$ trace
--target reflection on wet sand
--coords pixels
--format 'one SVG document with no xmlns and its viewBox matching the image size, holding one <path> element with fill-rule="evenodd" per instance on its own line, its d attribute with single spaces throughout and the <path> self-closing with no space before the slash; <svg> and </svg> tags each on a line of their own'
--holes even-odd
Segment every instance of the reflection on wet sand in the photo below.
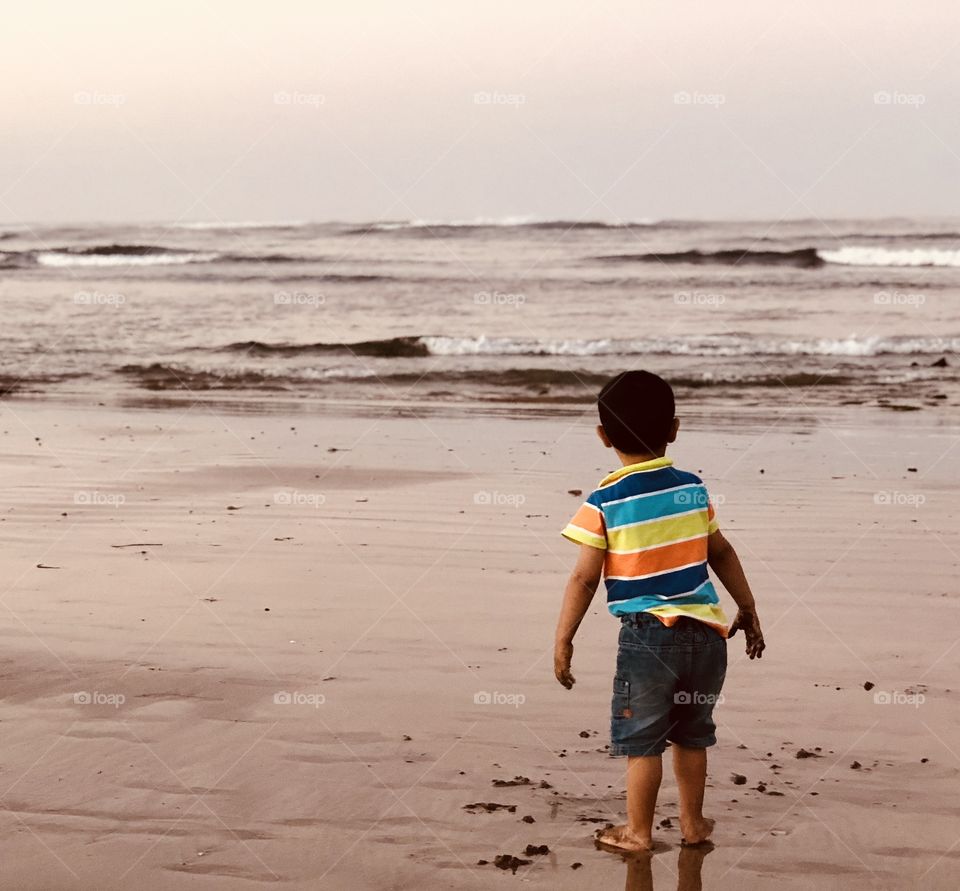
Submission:
<svg viewBox="0 0 960 891">
<path fill-rule="evenodd" d="M 714 844 L 707 843 L 699 845 L 680 845 L 677 861 L 677 891 L 701 891 L 702 885 L 701 873 L 704 859 L 714 848 Z M 620 853 L 627 865 L 625 891 L 654 891 L 652 868 L 652 862 L 657 850 L 649 852 L 632 852 L 628 854 Z"/>
</svg>

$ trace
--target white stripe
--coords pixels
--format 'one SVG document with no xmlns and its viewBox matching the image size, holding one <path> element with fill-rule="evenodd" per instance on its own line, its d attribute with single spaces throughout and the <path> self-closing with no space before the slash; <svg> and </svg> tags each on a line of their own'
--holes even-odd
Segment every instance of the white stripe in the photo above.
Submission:
<svg viewBox="0 0 960 891">
<path fill-rule="evenodd" d="M 622 600 L 612 601 L 608 601 L 608 607 L 613 605 L 625 603 L 635 600 L 642 600 L 648 597 L 655 597 L 661 600 L 668 600 L 677 599 L 695 594 L 708 584 L 710 584 L 709 580 L 691 591 L 669 596 L 663 595 L 636 595 Z M 716 605 L 711 602 L 704 605 Z"/>
<path fill-rule="evenodd" d="M 652 595 L 663 601 L 678 599 L 689 596 L 694 596 L 699 591 L 707 585 L 711 583 L 709 579 L 703 583 L 692 591 L 674 595 Z"/>
<path fill-rule="evenodd" d="M 604 502 L 604 507 L 629 501 L 645 498 L 689 488 L 695 488 L 703 485 L 700 483 L 690 483 L 674 487 L 657 490 L 652 492 L 633 495 L 622 498 Z"/>
</svg>

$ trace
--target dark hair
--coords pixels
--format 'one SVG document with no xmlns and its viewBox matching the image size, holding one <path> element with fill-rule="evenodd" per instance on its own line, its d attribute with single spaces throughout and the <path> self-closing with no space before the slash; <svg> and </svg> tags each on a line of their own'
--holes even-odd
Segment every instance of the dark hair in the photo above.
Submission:
<svg viewBox="0 0 960 891">
<path fill-rule="evenodd" d="M 658 375 L 642 370 L 632 370 L 620 373 L 606 383 L 598 396 L 598 407 L 600 422 L 608 438 L 615 448 L 627 454 L 655 453 L 666 445 L 675 415 L 675 400 L 671 386 Z"/>
</svg>

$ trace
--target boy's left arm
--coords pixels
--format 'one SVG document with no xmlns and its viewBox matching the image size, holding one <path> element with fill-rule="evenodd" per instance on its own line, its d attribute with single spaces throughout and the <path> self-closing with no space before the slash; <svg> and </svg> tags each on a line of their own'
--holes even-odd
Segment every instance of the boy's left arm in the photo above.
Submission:
<svg viewBox="0 0 960 891">
<path fill-rule="evenodd" d="M 555 636 L 554 669 L 556 678 L 566 689 L 571 689 L 575 682 L 571 669 L 574 636 L 585 614 L 591 603 L 602 576 L 605 554 L 604 549 L 581 544 L 577 562 L 567 582 Z"/>
</svg>

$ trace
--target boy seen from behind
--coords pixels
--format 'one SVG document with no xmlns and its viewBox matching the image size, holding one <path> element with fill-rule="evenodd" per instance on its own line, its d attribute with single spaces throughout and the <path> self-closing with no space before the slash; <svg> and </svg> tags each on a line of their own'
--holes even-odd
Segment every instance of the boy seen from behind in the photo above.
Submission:
<svg viewBox="0 0 960 891">
<path fill-rule="evenodd" d="M 668 444 L 675 441 L 679 427 L 672 388 L 661 377 L 646 371 L 626 371 L 609 381 L 598 396 L 599 439 L 618 454 L 622 467 L 603 478 L 561 534 L 580 545 L 579 557 L 567 583 L 556 632 L 554 660 L 555 676 L 569 690 L 575 682 L 571 669 L 574 637 L 603 575 L 609 611 L 621 621 L 611 706 L 611 755 L 627 756 L 627 823 L 599 833 L 599 843 L 620 850 L 651 850 L 655 807 L 662 774 L 662 754 L 669 741 L 679 793 L 680 827 L 684 844 L 701 844 L 709 839 L 714 823 L 702 814 L 708 748 L 717 742 L 712 712 L 723 685 L 727 662 L 726 639 L 742 628 L 749 659 L 759 658 L 765 647 L 753 597 L 736 552 L 720 531 L 704 482 L 695 474 L 677 469 L 665 454 Z M 739 607 L 730 628 L 708 572 L 708 565 Z"/>
</svg>

